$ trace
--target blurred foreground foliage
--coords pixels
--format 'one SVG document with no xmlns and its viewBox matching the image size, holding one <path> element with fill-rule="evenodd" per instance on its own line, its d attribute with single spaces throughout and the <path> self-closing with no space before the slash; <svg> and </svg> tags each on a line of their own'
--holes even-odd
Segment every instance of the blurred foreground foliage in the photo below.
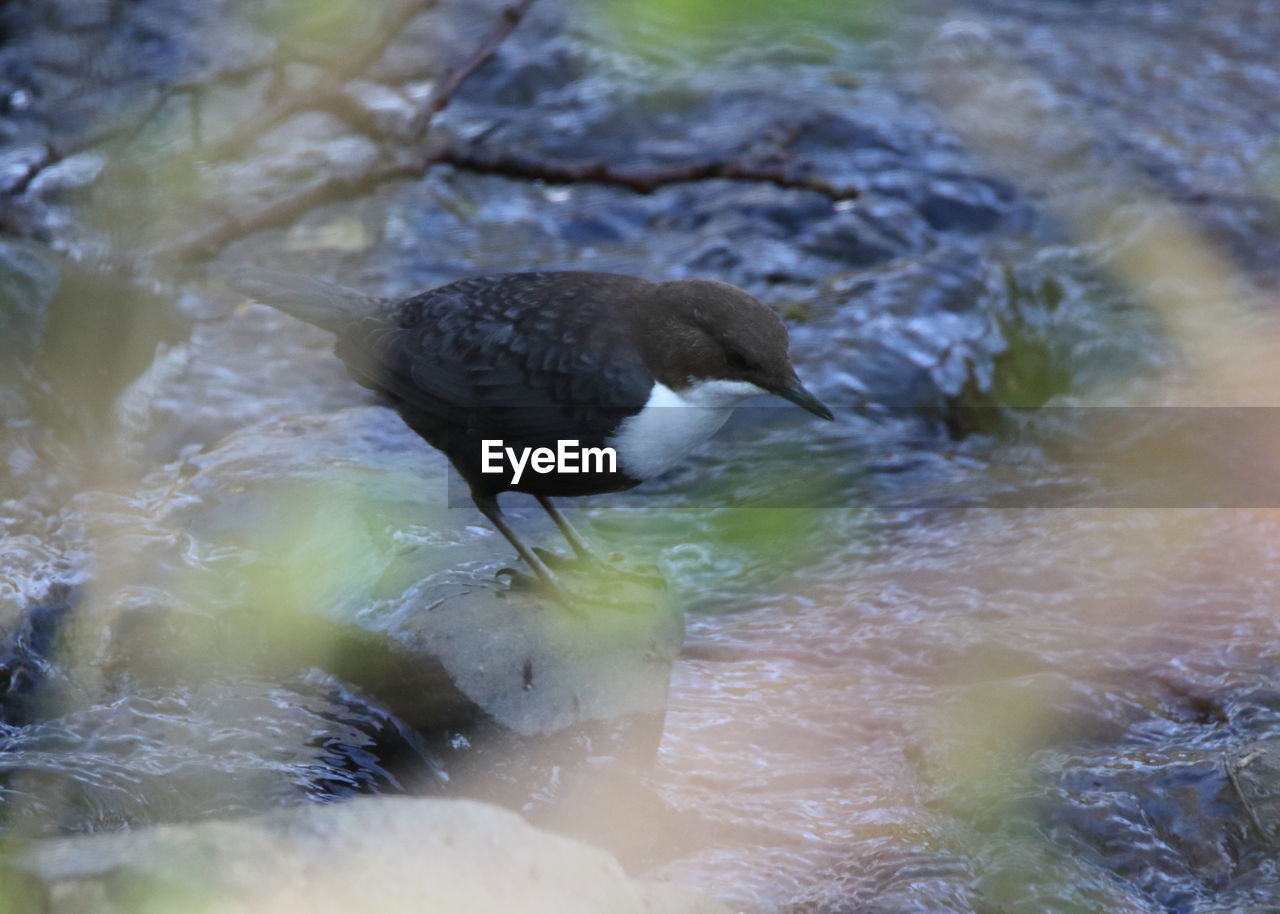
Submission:
<svg viewBox="0 0 1280 914">
<path fill-rule="evenodd" d="M 251 9 L 253 23 L 264 31 L 273 35 L 296 55 L 305 58 L 323 55 L 312 62 L 323 66 L 333 63 L 326 58 L 330 54 L 340 54 L 343 47 L 368 36 L 374 31 L 380 10 L 392 6 L 385 0 L 375 0 L 371 3 L 366 0 L 270 0 Z"/>
<path fill-rule="evenodd" d="M 634 43 L 637 51 L 663 51 L 677 48 L 689 50 L 689 43 L 746 34 L 767 34 L 776 39 L 808 33 L 817 35 L 868 38 L 878 35 L 885 26 L 892 4 L 887 0 L 792 0 L 780 3 L 769 0 L 579 0 L 601 10 L 618 33 Z M 637 23 L 647 27 L 641 33 L 636 30 Z"/>
</svg>

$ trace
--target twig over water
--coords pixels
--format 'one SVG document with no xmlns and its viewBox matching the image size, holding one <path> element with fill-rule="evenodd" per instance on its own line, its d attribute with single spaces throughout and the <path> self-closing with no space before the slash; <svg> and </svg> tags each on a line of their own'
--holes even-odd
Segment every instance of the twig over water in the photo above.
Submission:
<svg viewBox="0 0 1280 914">
<path fill-rule="evenodd" d="M 440 77 L 421 110 L 414 117 L 408 139 L 387 150 L 358 174 L 323 177 L 290 191 L 244 215 L 229 215 L 191 232 L 155 252 L 162 259 L 182 261 L 212 255 L 228 243 L 260 229 L 288 223 L 315 206 L 360 195 L 387 180 L 418 178 L 438 163 L 469 171 L 560 184 L 603 183 L 647 195 L 665 186 L 714 179 L 762 182 L 785 188 L 812 190 L 837 201 L 857 198 L 857 189 L 814 173 L 788 150 L 802 128 L 793 126 L 766 154 L 750 149 L 712 159 L 664 165 L 630 167 L 601 160 L 558 160 L 506 150 L 488 151 L 476 141 L 449 144 L 431 142 L 430 127 L 436 115 L 447 107 L 468 79 L 490 61 L 537 0 L 516 0 L 503 8 L 496 23 L 461 62 Z M 321 79 L 322 86 L 289 95 L 217 147 L 217 152 L 242 147 L 291 113 L 321 107 L 341 95 L 342 83 L 376 61 L 387 44 L 418 14 L 439 0 L 414 0 L 403 5 L 347 65 Z"/>
<path fill-rule="evenodd" d="M 524 156 L 509 152 L 496 152 L 450 147 L 437 155 L 435 161 L 452 164 L 465 170 L 541 180 L 555 184 L 590 182 L 620 186 L 646 195 L 670 185 L 718 178 L 770 183 L 780 187 L 813 190 L 837 200 L 857 198 L 858 192 L 854 187 L 838 185 L 793 163 L 760 163 L 743 156 L 674 165 L 629 168 L 598 160 L 576 161 L 561 161 Z"/>
</svg>

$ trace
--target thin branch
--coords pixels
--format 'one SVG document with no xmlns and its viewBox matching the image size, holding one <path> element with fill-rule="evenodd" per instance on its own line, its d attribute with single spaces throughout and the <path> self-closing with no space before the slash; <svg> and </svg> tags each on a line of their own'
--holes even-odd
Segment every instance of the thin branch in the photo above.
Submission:
<svg viewBox="0 0 1280 914">
<path fill-rule="evenodd" d="M 463 62 L 449 70 L 437 83 L 428 99 L 421 116 L 425 119 L 418 129 L 420 135 L 435 115 L 447 107 L 464 82 L 494 56 L 504 41 L 523 19 L 536 0 L 516 0 L 501 10 L 498 21 Z"/>
<path fill-rule="evenodd" d="M 260 229 L 285 224 L 318 205 L 354 197 L 387 180 L 418 178 L 434 164 L 446 163 L 474 172 L 545 181 L 552 184 L 603 183 L 646 195 L 666 186 L 718 178 L 770 183 L 780 187 L 812 190 L 836 200 L 855 199 L 859 194 L 857 188 L 837 184 L 796 167 L 733 159 L 625 170 L 600 161 L 562 162 L 521 157 L 508 153 L 481 153 L 451 147 L 384 160 L 356 175 L 320 178 L 240 218 L 231 218 L 192 233 L 157 252 L 161 258 L 183 260 L 212 254 L 228 243 Z"/>
<path fill-rule="evenodd" d="M 838 201 L 857 198 L 860 192 L 854 186 L 838 184 L 818 175 L 806 172 L 804 168 L 793 163 L 773 163 L 754 161 L 747 158 L 731 158 L 665 166 L 626 168 L 597 160 L 561 161 L 537 158 L 510 152 L 493 152 L 451 147 L 438 154 L 434 160 L 469 171 L 540 180 L 553 184 L 596 183 L 622 187 L 641 194 L 650 194 L 663 187 L 718 178 L 769 183 L 779 187 L 812 190 Z"/>
<path fill-rule="evenodd" d="M 259 230 L 291 222 L 316 206 L 359 195 L 386 181 L 420 176 L 427 166 L 419 157 L 400 159 L 385 159 L 358 174 L 342 176 L 330 175 L 310 182 L 242 216 L 232 216 L 206 227 L 198 229 L 155 251 L 155 257 L 162 260 L 183 261 L 214 254 L 231 242 Z"/>
</svg>

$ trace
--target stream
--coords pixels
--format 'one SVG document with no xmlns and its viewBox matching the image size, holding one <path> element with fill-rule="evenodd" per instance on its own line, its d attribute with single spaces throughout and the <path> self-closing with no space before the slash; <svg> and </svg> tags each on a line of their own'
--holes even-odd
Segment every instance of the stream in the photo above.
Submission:
<svg viewBox="0 0 1280 914">
<path fill-rule="evenodd" d="M 173 97 L 127 140 L 93 138 L 84 73 L 68 63 L 105 35 L 100 91 L 135 101 L 156 86 L 206 84 L 206 133 L 266 86 L 240 74 L 263 54 L 256 3 L 143 0 L 99 22 L 72 3 L 14 5 L 0 42 L 0 177 L 32 225 L 31 241 L 0 235 L 0 648 L 0 806 L 7 835 L 37 837 L 232 815 L 380 793 L 479 794 L 601 840 L 643 876 L 689 884 L 750 913 L 1280 912 L 1280 577 L 1280 425 L 1270 356 L 1280 328 L 1280 5 L 1268 0 L 1199 5 L 1186 0 L 969 0 L 918 4 L 858 3 L 827 19 L 823 3 L 802 2 L 786 27 L 748 17 L 702 35 L 664 3 L 619 23 L 611 3 L 541 3 L 443 113 L 441 129 L 464 148 L 649 169 L 706 155 L 789 154 L 826 180 L 858 187 L 857 198 L 725 177 L 667 184 L 645 194 L 607 183 L 546 181 L 444 163 L 224 244 L 205 269 L 115 284 L 93 262 L 136 229 L 119 212 L 151 218 L 135 174 L 94 171 L 110 158 L 144 163 L 151 189 L 168 179 L 149 158 L 188 143 L 190 99 Z M 788 318 L 799 375 L 838 415 L 829 425 L 785 405 L 750 404 L 682 467 L 635 490 L 564 506 L 598 550 L 659 571 L 686 622 L 652 768 L 571 784 L 567 772 L 620 736 L 581 736 L 569 761 L 486 748 L 445 709 L 389 701 L 359 652 L 331 662 L 318 644 L 413 631 L 426 605 L 505 587 L 498 572 L 514 561 L 433 455 L 343 372 L 326 333 L 235 297 L 215 277 L 242 264 L 269 265 L 399 295 L 480 271 L 555 268 L 724 279 L 750 290 Z M 192 193 L 249 202 L 305 173 L 357 164 L 373 142 L 326 111 L 292 118 Z M 498 5 L 457 2 L 428 11 L 351 92 L 388 119 L 432 77 L 423 54 L 481 33 Z M 280 614 L 261 647 L 230 611 L 303 605 L 308 622 Z M 538 542 L 556 543 L 534 504 L 511 498 L 514 522 Z M 82 151 L 40 170 L 33 146 L 74 136 Z M 233 674 L 209 659 L 215 642 L 237 656 Z M 429 733 L 413 714 L 448 716 Z"/>
</svg>

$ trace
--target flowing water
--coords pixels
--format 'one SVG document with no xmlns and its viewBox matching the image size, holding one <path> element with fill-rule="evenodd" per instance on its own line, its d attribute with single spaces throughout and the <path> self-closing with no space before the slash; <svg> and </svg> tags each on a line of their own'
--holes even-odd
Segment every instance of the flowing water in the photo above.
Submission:
<svg viewBox="0 0 1280 914">
<path fill-rule="evenodd" d="M 710 42 L 697 53 L 664 43 L 661 15 L 611 44 L 607 26 L 548 17 L 449 113 L 459 135 L 499 122 L 485 142 L 649 162 L 755 135 L 795 110 L 794 148 L 820 169 L 863 188 L 859 203 L 725 181 L 664 188 L 651 196 L 440 169 L 231 247 L 223 264 L 265 257 L 404 288 L 518 264 L 718 276 L 749 287 L 790 315 L 799 371 L 839 415 L 829 426 L 789 408 L 746 409 L 684 468 L 633 493 L 592 500 L 573 516 L 602 546 L 659 563 L 688 617 L 645 813 L 619 801 L 615 832 L 636 832 L 646 874 L 696 885 L 748 911 L 1209 912 L 1280 910 L 1275 818 L 1280 809 L 1279 499 L 1272 357 L 1280 243 L 1280 8 L 1270 2 L 980 2 L 873 10 L 888 22 L 836 36 L 807 22 L 784 43 Z M 392 627 L 412 605 L 397 556 L 414 555 L 426 588 L 493 580 L 505 548 L 466 508 L 449 508 L 443 471 L 341 375 L 323 335 L 190 283 L 170 324 L 147 319 L 142 362 L 117 385 L 33 366 L 0 389 L 7 471 L 0 475 L 0 599 L 24 619 L 7 637 L 4 808 L 13 831 L 44 834 L 239 813 L 274 805 L 404 790 L 448 792 L 448 759 L 471 748 L 459 734 L 427 741 L 332 669 L 228 679 L 204 671 L 200 651 L 157 656 L 151 639 L 205 645 L 220 609 L 244 598 L 223 572 L 273 549 L 285 531 L 377 579 L 366 595 L 346 565 L 316 566 L 306 594 L 363 594 L 355 622 Z M 83 604 L 112 613 L 114 638 L 59 657 L 48 645 Z M 101 385 L 119 431 L 97 437 L 80 409 Z M 279 480 L 337 506 L 294 514 L 291 496 L 256 501 Z M 49 333 L 64 343 L 82 311 L 53 302 Z M 395 468 L 430 481 L 425 494 L 396 488 Z M 114 296 L 104 293 L 98 335 L 111 335 Z M 549 537 L 532 512 L 517 508 L 518 523 Z M 269 574 L 242 585 L 281 590 Z M 627 141 L 639 121 L 649 146 Z"/>
</svg>

